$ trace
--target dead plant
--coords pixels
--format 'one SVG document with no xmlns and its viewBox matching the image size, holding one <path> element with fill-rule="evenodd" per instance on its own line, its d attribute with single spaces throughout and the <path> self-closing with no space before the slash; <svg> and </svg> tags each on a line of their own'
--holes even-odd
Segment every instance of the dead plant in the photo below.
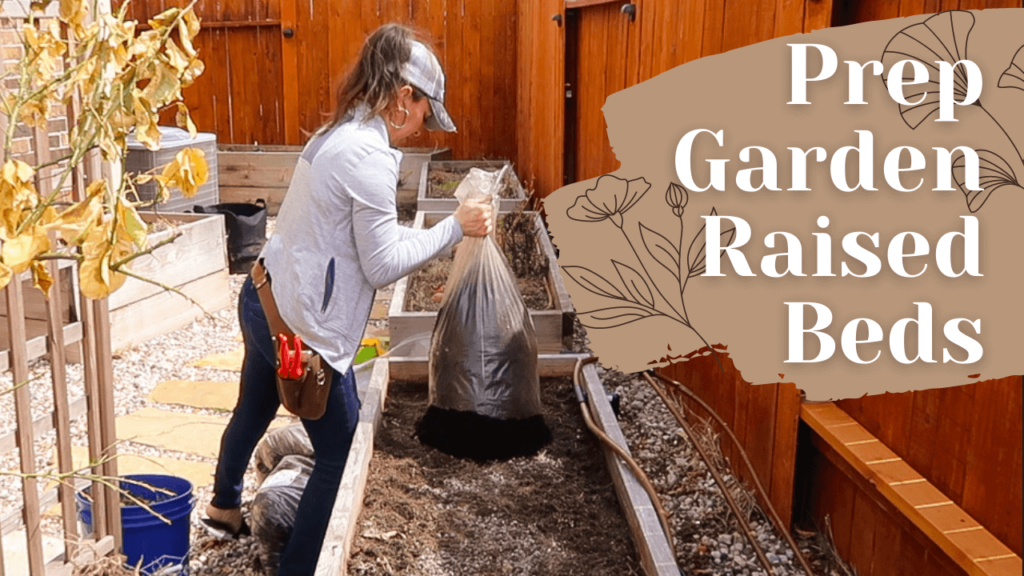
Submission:
<svg viewBox="0 0 1024 576">
<path fill-rule="evenodd" d="M 94 555 L 91 559 L 85 561 L 77 560 L 72 561 L 74 568 L 71 576 L 141 576 L 141 567 L 129 568 L 125 567 L 126 557 L 119 554 L 103 556 Z"/>
</svg>

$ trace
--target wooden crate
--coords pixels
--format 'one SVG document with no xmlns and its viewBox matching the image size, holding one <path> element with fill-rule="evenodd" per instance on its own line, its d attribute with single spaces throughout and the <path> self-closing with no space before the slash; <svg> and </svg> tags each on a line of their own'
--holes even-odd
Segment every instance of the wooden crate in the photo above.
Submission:
<svg viewBox="0 0 1024 576">
<path fill-rule="evenodd" d="M 417 209 L 426 212 L 454 212 L 460 202 L 455 198 L 431 198 L 427 196 L 430 173 L 435 170 L 448 170 L 478 168 L 490 171 L 497 171 L 510 164 L 508 160 L 492 160 L 464 161 L 454 161 L 428 162 L 422 166 L 417 197 Z M 520 209 L 526 204 L 526 197 L 525 192 L 517 176 L 513 170 L 511 176 L 516 194 L 514 198 L 502 198 L 499 202 L 499 212 L 508 212 Z"/>
<path fill-rule="evenodd" d="M 451 150 L 447 148 L 407 147 L 398 149 L 404 154 L 399 170 L 399 184 L 396 199 L 399 209 L 417 210 L 417 197 L 424 165 L 430 162 L 451 160 L 452 156 Z"/>
<path fill-rule="evenodd" d="M 539 214 L 531 212 L 537 223 L 537 234 L 549 261 L 548 287 L 555 309 L 541 311 L 531 310 L 530 314 L 536 331 L 539 354 L 559 354 L 566 348 L 571 348 L 573 331 L 573 308 L 559 271 L 552 245 Z M 429 342 L 438 312 L 428 311 L 405 311 L 405 304 L 409 281 L 409 275 L 397 281 L 388 316 L 392 349 L 401 348 L 395 351 L 402 356 L 427 356 L 429 352 Z M 429 228 L 451 214 L 444 212 L 429 212 L 419 211 L 413 227 L 422 229 Z"/>
<path fill-rule="evenodd" d="M 150 233 L 149 242 L 153 245 L 180 231 L 181 236 L 171 243 L 135 260 L 131 268 L 134 273 L 175 288 L 190 296 L 208 312 L 214 312 L 229 305 L 228 265 L 224 216 L 218 215 L 165 213 L 158 216 L 143 214 L 143 218 L 150 222 L 160 218 L 169 222 L 172 228 Z M 186 326 L 203 315 L 202 310 L 180 295 L 144 281 L 130 278 L 109 297 L 112 347 L 116 351 Z"/>
</svg>

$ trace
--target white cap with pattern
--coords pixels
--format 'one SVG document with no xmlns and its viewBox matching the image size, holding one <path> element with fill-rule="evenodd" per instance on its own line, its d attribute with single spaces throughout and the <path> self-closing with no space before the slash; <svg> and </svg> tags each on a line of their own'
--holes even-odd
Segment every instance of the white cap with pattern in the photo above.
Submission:
<svg viewBox="0 0 1024 576">
<path fill-rule="evenodd" d="M 423 92 L 429 99 L 432 112 L 432 116 L 425 121 L 425 127 L 429 130 L 441 130 L 449 132 L 456 132 L 456 127 L 444 106 L 445 76 L 441 66 L 434 54 L 423 44 L 417 41 L 412 41 L 411 57 L 404 65 L 402 71 L 402 77 L 408 82 Z"/>
</svg>

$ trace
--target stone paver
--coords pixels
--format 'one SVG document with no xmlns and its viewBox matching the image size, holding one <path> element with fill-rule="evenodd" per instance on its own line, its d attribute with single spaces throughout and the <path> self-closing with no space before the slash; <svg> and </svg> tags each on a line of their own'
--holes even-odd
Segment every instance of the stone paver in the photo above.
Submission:
<svg viewBox="0 0 1024 576">
<path fill-rule="evenodd" d="M 159 448 L 214 458 L 218 456 L 221 437 L 228 421 L 227 417 L 211 416 L 173 412 L 147 407 L 128 415 L 116 419 L 117 439 L 127 440 Z M 281 418 L 271 424 L 272 429 L 289 423 Z"/>
<path fill-rule="evenodd" d="M 227 353 L 209 355 L 193 363 L 192 366 L 197 367 L 208 367 L 213 369 L 237 372 L 241 370 L 242 363 L 244 356 L 244 346 L 237 347 L 237 349 Z"/>
<path fill-rule="evenodd" d="M 164 404 L 180 405 L 229 412 L 234 409 L 238 397 L 239 387 L 238 382 L 192 381 L 174 380 L 160 383 L 147 398 L 149 401 Z M 287 411 L 282 406 L 278 412 L 280 416 L 289 415 Z"/>
</svg>

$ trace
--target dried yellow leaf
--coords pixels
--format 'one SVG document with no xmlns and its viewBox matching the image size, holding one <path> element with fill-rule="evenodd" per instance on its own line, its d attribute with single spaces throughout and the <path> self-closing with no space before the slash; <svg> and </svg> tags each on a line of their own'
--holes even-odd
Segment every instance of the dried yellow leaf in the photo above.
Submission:
<svg viewBox="0 0 1024 576">
<path fill-rule="evenodd" d="M 84 0 L 60 0 L 59 16 L 61 20 L 78 28 L 82 26 L 87 16 L 87 7 Z"/>
<path fill-rule="evenodd" d="M 112 269 L 114 265 L 132 254 L 132 246 L 131 242 L 119 238 L 116 243 L 111 244 L 111 221 L 107 221 L 91 230 L 82 248 L 84 258 L 79 273 L 81 291 L 86 297 L 94 299 L 104 298 L 124 284 L 127 277 L 123 274 Z"/>
<path fill-rule="evenodd" d="M 15 160 L 8 160 L 0 173 L 0 221 L 3 225 L 8 236 L 13 234 L 21 222 L 26 212 L 34 209 L 38 204 L 38 195 L 33 182 L 35 171 L 24 162 Z"/>
<path fill-rule="evenodd" d="M 188 107 L 182 101 L 177 103 L 176 123 L 179 127 L 186 128 L 192 138 L 195 138 L 197 134 L 197 129 L 191 118 Z"/>
<path fill-rule="evenodd" d="M 22 106 L 20 112 L 20 118 L 27 126 L 32 127 L 47 128 L 47 119 L 49 115 L 49 102 L 43 96 L 43 98 L 26 102 Z"/>
<path fill-rule="evenodd" d="M 31 264 L 33 276 L 33 285 L 42 292 L 48 298 L 49 292 L 54 282 L 54 279 L 46 265 L 42 262 L 36 261 Z"/>
<path fill-rule="evenodd" d="M 175 159 L 167 165 L 163 171 L 162 176 L 167 179 L 168 185 L 178 187 L 186 198 L 192 198 L 198 191 L 199 187 L 206 183 L 208 179 L 208 168 L 204 152 L 200 149 L 191 147 L 183 149 L 177 153 Z"/>
<path fill-rule="evenodd" d="M 1 251 L 3 262 L 16 274 L 26 271 L 35 257 L 50 250 L 51 244 L 45 230 L 39 226 L 34 226 L 29 230 L 16 237 L 5 241 Z"/>
<path fill-rule="evenodd" d="M 147 225 L 141 218 L 135 208 L 122 198 L 118 203 L 117 215 L 118 225 L 116 230 L 118 238 L 134 243 L 137 248 L 142 249 L 146 246 L 148 229 Z"/>
<path fill-rule="evenodd" d="M 7 266 L 0 261 L 0 289 L 4 288 L 9 284 L 13 277 L 13 271 Z"/>
<path fill-rule="evenodd" d="M 142 97 L 149 102 L 153 104 L 158 108 L 176 99 L 180 98 L 180 88 L 181 84 L 174 69 L 162 61 L 158 61 L 155 65 L 155 73 L 143 90 Z"/>
</svg>

